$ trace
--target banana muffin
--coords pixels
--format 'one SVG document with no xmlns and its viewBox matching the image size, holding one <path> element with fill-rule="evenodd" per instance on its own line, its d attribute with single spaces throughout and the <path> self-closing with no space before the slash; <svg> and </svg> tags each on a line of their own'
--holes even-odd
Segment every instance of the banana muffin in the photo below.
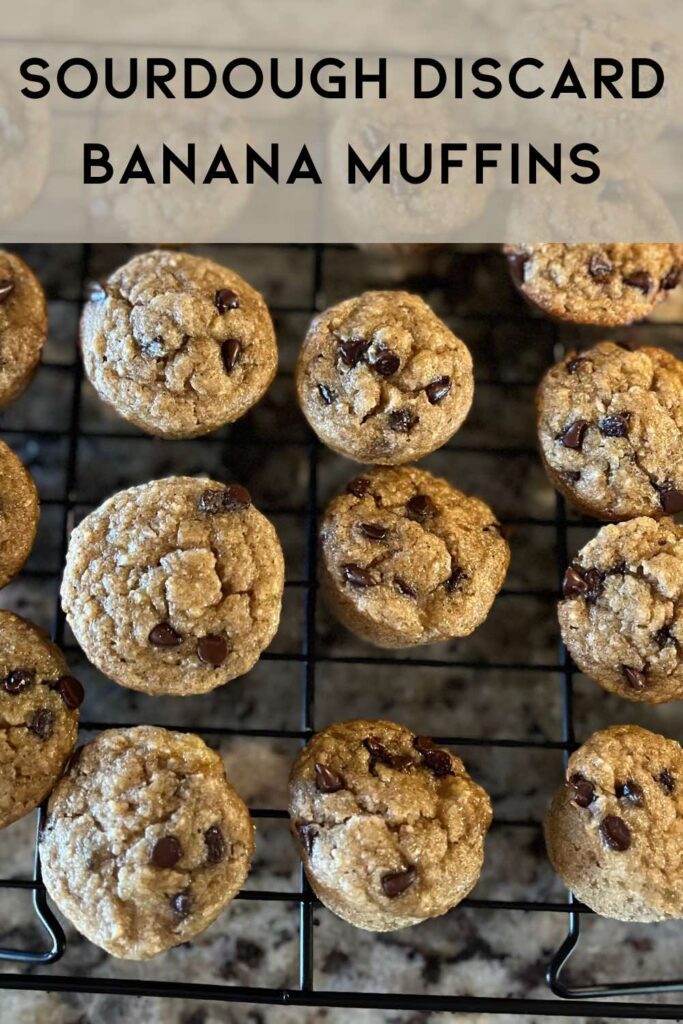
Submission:
<svg viewBox="0 0 683 1024">
<path fill-rule="evenodd" d="M 683 918 L 683 751 L 677 742 L 634 725 L 620 725 L 594 733 L 569 759 L 566 784 L 556 793 L 546 819 L 545 831 L 548 854 L 555 871 L 581 901 L 600 915 L 624 921 L 649 922 Z"/>
<path fill-rule="evenodd" d="M 85 372 L 101 398 L 113 406 L 122 417 L 147 432 L 167 438 L 187 438 L 202 435 L 241 417 L 265 394 L 277 371 L 277 349 L 271 317 L 263 297 L 235 272 L 203 257 L 165 249 L 138 255 L 113 273 L 103 285 L 93 288 L 81 319 L 81 340 Z"/>
<path fill-rule="evenodd" d="M 394 648 L 408 647 L 469 635 L 487 616 L 506 575 L 511 553 L 493 511 L 481 500 L 462 494 L 445 481 L 415 467 L 374 468 L 353 479 L 344 492 L 330 501 L 321 521 L 322 593 L 331 609 L 347 627 L 378 646 Z"/>
<path fill-rule="evenodd" d="M 541 382 L 537 394 L 538 437 L 543 461 L 551 483 L 584 513 L 603 520 L 621 520 L 645 515 L 659 517 L 683 511 L 683 363 L 661 348 L 643 347 L 634 351 L 607 340 L 582 353 L 573 352 L 549 370 Z"/>
<path fill-rule="evenodd" d="M 69 625 L 88 658 L 106 675 L 122 685 L 145 693 L 183 696 L 209 691 L 251 670 L 278 628 L 284 583 L 284 560 L 273 525 L 253 507 L 248 490 L 237 484 L 225 486 L 203 478 L 171 477 L 130 488 L 115 495 L 80 522 L 71 535 L 61 593 Z"/>
<path fill-rule="evenodd" d="M 289 807 L 292 830 L 311 886 L 322 903 L 345 921 L 369 931 L 388 931 L 412 925 L 447 912 L 464 899 L 477 882 L 482 867 L 484 842 L 492 817 L 489 795 L 469 777 L 461 760 L 428 740 L 393 722 L 357 720 L 333 725 L 315 736 L 297 758 L 291 773 Z"/>
<path fill-rule="evenodd" d="M 443 445 L 460 427 L 469 411 L 473 396 L 472 360 L 468 348 L 433 312 L 421 298 L 403 291 L 375 291 L 347 300 L 323 312 L 313 320 L 298 356 L 296 379 L 299 401 L 307 420 L 320 439 L 332 449 L 356 461 L 392 465 L 419 459 Z"/>
<path fill-rule="evenodd" d="M 197 936 L 209 926 L 240 890 L 248 873 L 254 846 L 254 829 L 247 808 L 227 780 L 222 759 L 198 737 L 149 726 L 104 731 L 92 743 L 80 748 L 52 795 L 39 845 L 45 886 L 60 910 L 87 939 L 119 958 L 145 960 Z"/>
</svg>

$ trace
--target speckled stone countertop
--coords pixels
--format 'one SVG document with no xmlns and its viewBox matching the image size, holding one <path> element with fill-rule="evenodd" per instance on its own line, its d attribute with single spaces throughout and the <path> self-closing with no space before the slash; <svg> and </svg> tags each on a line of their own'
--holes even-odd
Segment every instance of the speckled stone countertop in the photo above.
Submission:
<svg viewBox="0 0 683 1024">
<path fill-rule="evenodd" d="M 683 328 L 662 321 L 608 333 L 555 325 L 530 314 L 509 284 L 503 260 L 495 250 L 465 251 L 456 247 L 412 266 L 348 247 L 325 250 L 317 302 L 327 304 L 370 287 L 403 285 L 421 293 L 472 348 L 478 384 L 472 414 L 451 443 L 423 464 L 488 501 L 502 520 L 512 523 L 512 563 L 506 586 L 486 623 L 470 638 L 407 654 L 460 663 L 449 667 L 346 664 L 322 660 L 316 666 L 315 728 L 343 718 L 383 716 L 405 723 L 419 733 L 462 736 L 484 742 L 457 747 L 472 774 L 491 793 L 495 816 L 477 899 L 551 901 L 566 897 L 545 858 L 540 825 L 549 796 L 562 777 L 562 751 L 541 745 L 562 738 L 562 713 L 555 601 L 558 567 L 555 545 L 555 496 L 543 475 L 534 447 L 533 386 L 554 353 L 607 336 L 664 344 L 683 355 Z M 177 472 L 241 481 L 249 488 L 258 507 L 268 509 L 283 541 L 290 583 L 305 579 L 304 517 L 309 479 L 307 429 L 295 403 L 292 370 L 312 299 L 313 251 L 301 248 L 211 246 L 211 256 L 238 269 L 275 306 L 282 370 L 265 400 L 241 422 L 207 440 L 165 442 L 146 437 L 118 420 L 85 386 L 73 493 L 76 517 L 120 487 Z M 566 915 L 466 907 L 415 928 L 378 936 L 355 930 L 321 909 L 315 911 L 315 985 L 320 989 L 549 998 L 544 969 L 566 933 Z M 293 902 L 236 901 L 198 940 L 144 965 L 113 960 L 67 927 L 68 953 L 46 972 L 101 977 L 178 980 L 252 986 L 297 987 L 299 911 Z M 253 729 L 299 729 L 303 664 L 298 660 L 263 661 L 247 676 L 208 695 L 180 700 L 146 697 L 107 682 L 74 649 L 69 662 L 88 687 L 83 719 Z M 0 992 L 0 1019 L 70 1024 L 162 1021 L 166 1024 L 330 1022 L 416 1024 L 429 1018 L 425 1014 L 259 1006 L 95 995 Z M 73 375 L 52 364 L 42 368 L 28 392 L 0 418 L 0 432 L 28 463 L 44 499 L 59 498 L 65 489 L 66 442 L 50 432 L 64 430 L 71 416 Z M 680 974 L 681 924 L 628 926 L 587 916 L 571 979 L 577 984 Z M 232 782 L 253 808 L 284 808 L 287 774 L 299 741 L 232 736 L 219 744 Z M 76 246 L 44 247 L 21 252 L 42 278 L 50 298 L 50 337 L 45 362 L 66 365 L 75 358 L 82 249 Z M 29 569 L 0 594 L 0 603 L 50 628 L 59 581 L 61 509 L 47 503 Z M 619 701 L 580 676 L 575 679 L 575 720 L 578 741 L 606 724 L 633 721 L 679 739 L 683 733 L 683 704 L 649 707 Z M 283 819 L 258 818 L 256 855 L 247 888 L 292 891 L 300 886 L 297 860 Z M 1 892 L 0 944 L 27 948 L 41 942 L 26 893 Z M 0 833 L 0 876 L 22 878 L 31 871 L 35 822 L 32 816 Z M 299 656 L 303 648 L 305 587 L 287 587 L 280 631 L 270 650 Z M 349 634 L 319 607 L 315 640 L 318 659 L 377 653 Z M 318 505 L 322 505 L 354 472 L 353 464 L 323 449 L 319 450 Z M 100 277 L 130 255 L 131 249 L 104 246 L 88 252 L 88 277 Z M 570 553 L 586 540 L 595 527 L 577 521 L 567 532 Z M 495 746 L 500 738 L 523 741 L 523 746 Z M 114 431 L 131 438 L 114 440 L 100 435 Z"/>
</svg>

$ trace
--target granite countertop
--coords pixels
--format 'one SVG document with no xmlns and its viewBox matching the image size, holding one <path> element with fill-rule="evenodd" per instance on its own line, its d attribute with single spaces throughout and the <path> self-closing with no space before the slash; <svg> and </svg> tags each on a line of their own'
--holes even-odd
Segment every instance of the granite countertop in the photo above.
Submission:
<svg viewBox="0 0 683 1024">
<path fill-rule="evenodd" d="M 664 343 L 683 355 L 683 328 L 661 322 L 609 333 L 554 325 L 530 313 L 513 292 L 497 251 L 452 249 L 430 256 L 429 263 L 396 261 L 342 246 L 324 251 L 318 302 L 330 303 L 368 287 L 403 284 L 423 294 L 472 348 L 478 384 L 472 414 L 451 443 L 423 464 L 488 501 L 503 521 L 512 522 L 512 563 L 506 585 L 486 623 L 472 637 L 406 655 L 481 664 L 478 668 L 342 664 L 323 660 L 316 665 L 315 727 L 353 716 L 394 718 L 421 733 L 458 735 L 483 742 L 456 748 L 473 775 L 491 794 L 496 818 L 487 843 L 484 871 L 473 896 L 486 899 L 563 900 L 565 894 L 545 858 L 540 825 L 549 796 L 562 777 L 562 751 L 540 745 L 563 737 L 554 594 L 557 583 L 553 492 L 545 480 L 534 449 L 533 386 L 554 352 L 608 335 Z M 244 482 L 259 507 L 268 509 L 283 541 L 289 582 L 305 580 L 305 519 L 291 510 L 305 508 L 309 478 L 307 429 L 294 400 L 292 369 L 312 298 L 313 251 L 301 247 L 207 246 L 263 291 L 276 312 L 282 371 L 266 399 L 240 423 L 205 440 L 165 442 L 146 437 L 120 421 L 84 387 L 74 496 L 76 517 L 118 488 L 176 471 Z M 566 933 L 565 914 L 467 908 L 415 928 L 378 936 L 356 930 L 321 909 L 315 911 L 315 985 L 322 989 L 549 998 L 544 969 Z M 145 964 L 115 961 L 67 927 L 68 953 L 47 973 L 174 980 L 256 986 L 297 987 L 299 914 L 294 903 L 239 900 L 195 942 Z M 104 680 L 74 649 L 69 661 L 88 687 L 83 720 L 252 728 L 299 729 L 303 667 L 300 660 L 262 661 L 249 675 L 208 695 L 180 700 L 145 697 Z M 166 1024 L 330 1022 L 413 1024 L 429 1019 L 424 1014 L 257 1006 L 84 995 L 2 992 L 2 1019 L 58 1023 L 162 1021 Z M 0 418 L 0 431 L 30 466 L 44 499 L 59 498 L 65 489 L 66 440 L 51 435 L 69 425 L 73 376 L 59 365 L 43 367 L 28 392 Z M 624 925 L 591 917 L 583 919 L 583 938 L 571 977 L 578 984 L 627 978 L 676 976 L 681 925 Z M 45 362 L 66 365 L 75 357 L 82 252 L 79 246 L 35 246 L 21 252 L 43 279 L 50 297 L 50 336 Z M 299 741 L 231 736 L 218 744 L 235 787 L 254 808 L 284 808 L 287 773 Z M 49 571 L 23 574 L 0 594 L 0 604 L 50 627 L 59 581 L 61 508 L 46 503 L 30 568 Z M 683 733 L 683 704 L 654 707 L 625 704 L 579 676 L 575 682 L 575 722 L 579 741 L 606 724 L 633 721 L 679 739 Z M 256 855 L 247 888 L 292 891 L 300 886 L 297 860 L 283 819 L 258 818 Z M 2 892 L 0 944 L 30 947 L 40 941 L 26 893 Z M 0 833 L 1 876 L 24 877 L 31 871 L 35 822 L 32 815 Z M 319 607 L 315 640 L 318 657 L 372 656 L 375 651 L 349 634 Z M 305 587 L 293 585 L 286 589 L 282 625 L 271 651 L 299 655 L 303 648 Z M 320 506 L 354 473 L 353 463 L 320 448 L 318 500 Z M 88 276 L 97 278 L 129 256 L 130 248 L 101 246 L 88 252 Z M 568 531 L 570 552 L 585 541 L 595 527 L 579 523 Z M 491 739 L 523 740 L 523 746 L 496 746 Z M 96 436 L 108 430 L 126 434 L 117 441 Z"/>
</svg>

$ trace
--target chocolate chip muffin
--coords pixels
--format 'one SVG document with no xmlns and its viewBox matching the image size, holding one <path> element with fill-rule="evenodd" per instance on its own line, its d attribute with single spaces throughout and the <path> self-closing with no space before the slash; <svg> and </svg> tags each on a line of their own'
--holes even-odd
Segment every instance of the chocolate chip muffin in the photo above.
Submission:
<svg viewBox="0 0 683 1024">
<path fill-rule="evenodd" d="M 168 438 L 186 438 L 202 435 L 239 418 L 261 398 L 273 380 L 277 366 L 277 350 L 271 318 L 262 296 L 236 273 L 209 260 L 178 251 L 160 250 L 136 256 L 111 275 L 103 287 L 94 287 L 81 319 L 81 338 L 85 372 L 101 398 L 112 405 L 121 416 L 147 432 Z"/>
<path fill-rule="evenodd" d="M 419 297 L 402 291 L 377 291 L 344 301 L 320 314 L 312 323 L 299 354 L 296 377 L 299 400 L 307 420 L 320 439 L 337 452 L 358 461 L 391 465 L 418 459 L 443 445 L 463 423 L 471 406 L 473 394 L 472 359 L 466 347 Z"/>
<path fill-rule="evenodd" d="M 0 250 L 0 410 L 5 408 L 20 396 L 29 385 L 38 366 L 47 337 L 47 307 L 44 292 L 37 278 L 25 262 L 13 253 Z"/>
<path fill-rule="evenodd" d="M 347 627 L 378 646 L 394 648 L 408 647 L 469 635 L 486 617 L 506 575 L 511 553 L 494 514 L 484 502 L 455 490 L 448 482 L 415 467 L 374 468 L 353 479 L 343 493 L 331 501 L 321 520 L 322 592 L 330 608 Z"/>
<path fill-rule="evenodd" d="M 60 775 L 76 741 L 79 716 L 78 710 L 83 698 L 83 690 L 79 682 L 71 676 L 63 654 L 42 630 L 26 620 L 5 610 L 0 610 L 0 782 L 0 828 L 5 827 L 36 808 L 51 791 Z"/>
<path fill-rule="evenodd" d="M 40 854 L 46 888 L 60 910 L 87 939 L 117 957 L 142 961 L 193 938 L 207 928 L 236 895 L 247 876 L 254 847 L 254 830 L 247 808 L 226 779 L 223 762 L 199 737 L 147 726 L 104 731 L 93 742 L 81 748 L 49 800 L 47 820 L 40 839 Z"/>
<path fill-rule="evenodd" d="M 32 477 L 16 455 L 4 442 L 0 441 L 0 588 L 5 586 L 20 570 L 29 556 L 35 539 L 39 518 L 39 499 Z"/>
<path fill-rule="evenodd" d="M 578 667 L 607 690 L 634 701 L 661 703 L 683 698 L 683 665 L 680 658 L 683 645 L 683 529 L 668 518 L 658 521 L 642 517 L 621 524 L 605 526 L 580 552 L 565 574 L 562 599 L 558 612 L 563 639 Z"/>
<path fill-rule="evenodd" d="M 523 245 L 506 245 L 505 250 L 513 281 L 523 295 L 547 314 L 564 321 L 601 326 L 620 326 L 644 318 L 678 284 L 683 266 L 683 246 L 679 244 L 649 243 L 584 244 L 539 243 Z"/>
<path fill-rule="evenodd" d="M 388 931 L 412 925 L 447 912 L 459 903 L 477 883 L 483 862 L 483 846 L 492 815 L 488 794 L 470 778 L 459 758 L 392 721 L 358 721 L 335 724 L 315 736 L 297 758 L 291 773 L 289 810 L 292 830 L 311 886 L 324 905 L 347 922 L 370 931 Z"/>
<path fill-rule="evenodd" d="M 553 485 L 583 512 L 602 520 L 619 520 L 645 515 L 658 517 L 683 511 L 683 363 L 659 348 L 645 347 L 633 351 L 607 340 L 582 353 L 572 352 L 564 361 L 551 368 L 540 383 L 537 396 L 538 434 L 544 466 Z"/>
<path fill-rule="evenodd" d="M 253 507 L 248 490 L 236 484 L 225 486 L 206 479 L 172 477 L 120 491 L 84 519 L 71 534 L 61 592 L 64 611 L 75 636 L 93 665 L 121 685 L 151 694 L 186 695 L 209 691 L 250 670 L 273 638 L 278 627 L 284 582 L 284 561 L 277 536 L 271 523 Z"/>
<path fill-rule="evenodd" d="M 579 899 L 598 914 L 619 920 L 648 922 L 683 917 L 683 861 L 681 853 L 681 835 L 683 831 L 683 751 L 678 743 L 634 725 L 619 725 L 595 733 L 569 760 L 566 785 L 555 794 L 544 826 L 549 857 L 556 872 Z"/>
</svg>

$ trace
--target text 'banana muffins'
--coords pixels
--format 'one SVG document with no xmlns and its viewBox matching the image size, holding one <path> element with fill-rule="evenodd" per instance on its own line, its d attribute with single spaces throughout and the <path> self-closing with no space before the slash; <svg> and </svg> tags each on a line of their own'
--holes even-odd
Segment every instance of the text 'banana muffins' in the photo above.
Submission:
<svg viewBox="0 0 683 1024">
<path fill-rule="evenodd" d="M 683 641 L 683 529 L 668 518 L 659 521 L 643 517 L 623 523 L 604 526 L 580 552 L 565 574 L 562 599 L 558 611 L 563 639 L 578 667 L 607 690 L 633 701 L 660 703 L 683 698 L 683 665 L 680 658 Z"/>
<path fill-rule="evenodd" d="M 225 486 L 206 479 L 172 477 L 120 491 L 84 519 L 71 534 L 61 594 L 68 622 L 88 658 L 106 675 L 122 685 L 151 694 L 186 695 L 208 691 L 250 670 L 278 629 L 284 583 L 284 559 L 273 525 L 252 506 L 249 493 L 238 484 Z"/>
<path fill-rule="evenodd" d="M 28 621 L 5 610 L 0 610 L 0 786 L 0 828 L 12 823 L 37 807 L 52 789 L 60 775 L 76 741 L 79 717 L 78 709 L 83 699 L 83 687 L 71 674 L 62 653 L 43 631 Z"/>
<path fill-rule="evenodd" d="M 160 250 L 138 255 L 112 274 L 104 285 L 95 287 L 81 317 L 81 339 L 85 371 L 101 398 L 112 405 L 121 416 L 147 432 L 169 438 L 195 437 L 238 419 L 262 397 L 276 374 L 277 350 L 271 318 L 263 297 L 235 272 L 204 258 L 177 251 Z"/>
<path fill-rule="evenodd" d="M 390 722 L 357 720 L 333 725 L 315 736 L 296 759 L 290 778 L 290 813 L 292 830 L 313 890 L 326 907 L 351 924 L 372 931 L 391 931 L 446 913 L 464 899 L 478 881 L 483 861 L 483 845 L 492 817 L 490 801 L 484 790 L 469 777 L 461 760 L 404 727 Z"/>
<path fill-rule="evenodd" d="M 527 245 L 510 245 L 505 247 L 513 280 L 523 295 L 552 317 L 577 323 L 604 326 L 625 325 L 645 317 L 679 282 L 683 265 L 683 245 L 663 243 L 569 244 L 560 243 L 539 243 Z"/>
<path fill-rule="evenodd" d="M 683 917 L 683 751 L 678 743 L 634 725 L 619 725 L 595 733 L 569 759 L 566 785 L 556 793 L 544 824 L 548 854 L 556 872 L 579 899 L 597 913 L 617 920 L 650 922 Z"/>
<path fill-rule="evenodd" d="M 550 480 L 556 488 L 585 513 L 604 520 L 619 520 L 645 515 L 657 517 L 683 511 L 683 363 L 663 349 L 644 347 L 633 351 L 607 340 L 584 352 L 573 352 L 545 374 L 537 393 L 538 432 L 542 457 Z"/>
<path fill-rule="evenodd" d="M 0 250 L 0 411 L 20 396 L 29 384 L 39 363 L 47 337 L 47 307 L 44 292 L 36 277 L 24 261 L 13 253 Z"/>
<path fill-rule="evenodd" d="M 240 890 L 248 872 L 254 846 L 254 829 L 247 808 L 226 779 L 223 762 L 199 737 L 146 726 L 106 731 L 78 751 L 50 799 L 47 818 L 39 843 L 44 880 L 51 898 L 82 934 L 115 957 L 143 960 L 192 939 L 208 927 Z"/>
<path fill-rule="evenodd" d="M 346 626 L 378 646 L 396 648 L 414 646 L 468 635 L 485 619 L 504 580 L 511 555 L 493 511 L 481 500 L 462 494 L 445 481 L 415 467 L 375 468 L 353 479 L 342 494 L 330 501 L 321 521 L 322 591 L 328 605 Z"/>
<path fill-rule="evenodd" d="M 376 291 L 346 300 L 320 314 L 312 323 L 299 354 L 296 377 L 300 405 L 312 429 L 331 449 L 357 461 L 382 464 L 399 464 L 418 459 L 443 445 L 463 423 L 471 406 L 473 394 L 472 360 L 468 349 L 419 297 L 403 291 Z"/>
</svg>

